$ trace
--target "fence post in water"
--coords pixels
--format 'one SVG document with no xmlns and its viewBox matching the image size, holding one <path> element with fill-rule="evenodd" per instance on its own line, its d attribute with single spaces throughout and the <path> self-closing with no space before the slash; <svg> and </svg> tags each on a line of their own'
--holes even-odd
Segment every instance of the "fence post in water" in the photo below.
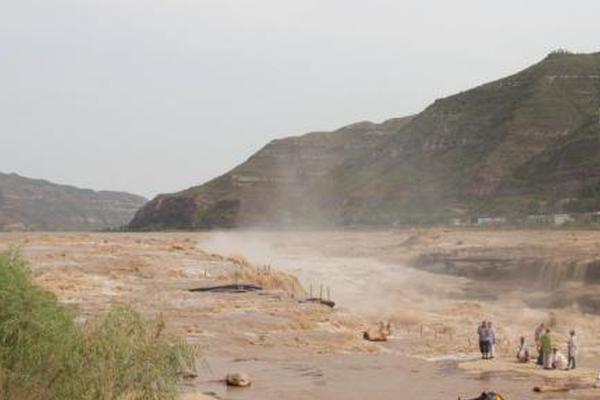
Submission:
<svg viewBox="0 0 600 400">
<path fill-rule="evenodd" d="M 327 287 L 327 300 L 330 301 L 331 301 L 330 292 L 330 287 Z"/>
<path fill-rule="evenodd" d="M 320 287 L 320 291 L 319 298 L 321 301 L 323 297 L 323 286 L 321 283 Z"/>
<path fill-rule="evenodd" d="M 311 283 L 310 286 L 309 292 L 310 290 L 309 294 L 310 292 L 309 298 L 312 298 L 313 296 L 313 287 Z"/>
</svg>

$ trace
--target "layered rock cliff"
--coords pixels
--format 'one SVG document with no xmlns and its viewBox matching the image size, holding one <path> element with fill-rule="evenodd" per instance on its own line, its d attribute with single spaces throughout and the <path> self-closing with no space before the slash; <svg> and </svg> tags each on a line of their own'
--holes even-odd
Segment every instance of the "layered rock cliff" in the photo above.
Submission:
<svg viewBox="0 0 600 400">
<path fill-rule="evenodd" d="M 600 208 L 600 53 L 590 54 L 553 53 L 538 63 L 516 74 L 434 102 L 417 116 L 390 120 L 381 124 L 359 123 L 331 132 L 320 132 L 271 142 L 248 160 L 224 175 L 203 185 L 172 194 L 157 197 L 138 212 L 129 226 L 134 229 L 174 228 L 203 228 L 260 225 L 312 225 L 377 224 L 446 222 L 453 217 L 496 215 L 511 217 L 529 214 L 571 211 L 593 211 Z"/>
</svg>

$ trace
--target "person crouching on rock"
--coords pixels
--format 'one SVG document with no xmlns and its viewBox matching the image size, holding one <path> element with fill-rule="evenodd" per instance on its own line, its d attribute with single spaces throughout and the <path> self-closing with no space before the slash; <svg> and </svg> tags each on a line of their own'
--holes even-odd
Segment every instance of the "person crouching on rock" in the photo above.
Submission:
<svg viewBox="0 0 600 400">
<path fill-rule="evenodd" d="M 523 337 L 520 337 L 520 343 L 517 349 L 517 361 L 521 363 L 528 363 L 530 358 L 529 348 L 528 347 L 525 341 L 525 337 L 521 336 Z"/>
<path fill-rule="evenodd" d="M 553 348 L 552 363 L 552 368 L 554 369 L 563 370 L 567 370 L 568 368 L 568 362 L 566 357 L 560 352 L 559 352 L 557 348 Z"/>
</svg>

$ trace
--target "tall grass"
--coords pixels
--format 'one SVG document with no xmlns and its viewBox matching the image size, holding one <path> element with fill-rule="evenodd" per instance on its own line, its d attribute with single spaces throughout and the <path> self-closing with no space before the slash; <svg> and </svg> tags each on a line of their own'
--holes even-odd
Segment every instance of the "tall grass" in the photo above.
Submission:
<svg viewBox="0 0 600 400">
<path fill-rule="evenodd" d="M 103 400 L 174 399 L 182 371 L 193 371 L 195 363 L 195 350 L 181 340 L 163 334 L 164 322 L 161 317 L 154 321 L 147 321 L 128 306 L 116 305 L 106 314 L 81 325 L 75 322 L 75 310 L 58 302 L 53 294 L 32 284 L 29 271 L 23 259 L 13 252 L 0 254 L 0 400 L 55 400 L 62 399 Z"/>
</svg>

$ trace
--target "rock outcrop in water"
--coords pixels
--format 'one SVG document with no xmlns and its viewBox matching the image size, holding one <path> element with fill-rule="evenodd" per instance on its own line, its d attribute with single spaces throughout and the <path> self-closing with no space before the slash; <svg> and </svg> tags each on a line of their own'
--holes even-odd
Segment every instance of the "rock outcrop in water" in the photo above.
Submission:
<svg viewBox="0 0 600 400">
<path fill-rule="evenodd" d="M 434 102 L 417 116 L 386 121 L 382 124 L 359 123 L 331 132 L 320 132 L 271 142 L 245 162 L 226 174 L 207 183 L 178 193 L 159 196 L 139 211 L 129 226 L 134 229 L 184 228 L 188 229 L 261 225 L 331 225 L 447 222 L 451 218 L 500 215 L 510 218 L 543 213 L 596 211 L 600 206 L 600 54 L 576 54 L 554 53 L 532 66 L 516 74 Z"/>
<path fill-rule="evenodd" d="M 23 230 L 64 231 L 87 230 L 98 230 L 110 228 L 117 228 L 127 224 L 134 214 L 147 200 L 143 197 L 121 192 L 103 191 L 96 191 L 51 183 L 51 182 L 23 177 L 16 174 L 6 174 L 0 173 L 0 231 Z"/>
</svg>

